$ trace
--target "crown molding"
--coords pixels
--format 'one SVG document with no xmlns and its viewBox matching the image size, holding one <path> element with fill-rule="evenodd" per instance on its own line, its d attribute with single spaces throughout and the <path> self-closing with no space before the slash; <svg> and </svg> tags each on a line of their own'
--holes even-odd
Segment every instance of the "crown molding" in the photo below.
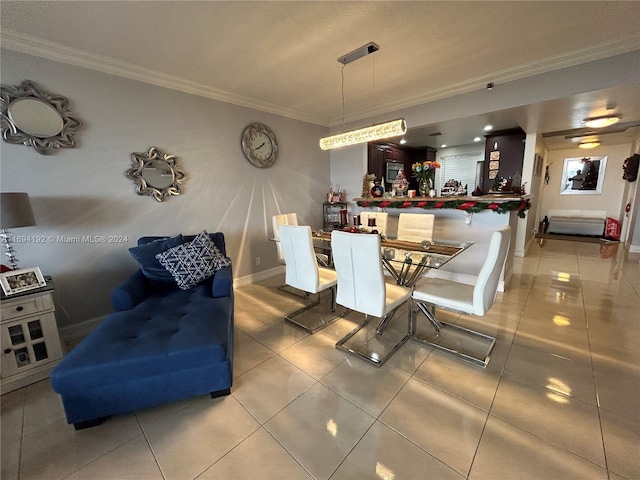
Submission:
<svg viewBox="0 0 640 480">
<path fill-rule="evenodd" d="M 457 95 L 485 89 L 487 82 L 502 84 L 532 76 L 575 66 L 634 51 L 640 49 L 640 37 L 636 33 L 627 36 L 615 39 L 592 46 L 511 67 L 449 85 L 444 88 L 431 90 L 417 96 L 408 97 L 398 100 L 379 104 L 374 107 L 358 111 L 344 119 L 344 123 L 357 121 L 407 108 L 440 100 Z M 341 126 L 343 122 L 341 117 L 335 117 L 329 123 L 330 127 Z"/>
<path fill-rule="evenodd" d="M 8 29 L 4 29 L 0 32 L 1 48 L 43 58 L 50 60 L 142 82 L 186 93 L 200 96 L 220 101 L 322 126 L 328 126 L 328 120 L 299 111 L 279 105 L 242 96 L 146 68 L 104 56 L 90 53 L 82 50 L 47 41 Z"/>
</svg>

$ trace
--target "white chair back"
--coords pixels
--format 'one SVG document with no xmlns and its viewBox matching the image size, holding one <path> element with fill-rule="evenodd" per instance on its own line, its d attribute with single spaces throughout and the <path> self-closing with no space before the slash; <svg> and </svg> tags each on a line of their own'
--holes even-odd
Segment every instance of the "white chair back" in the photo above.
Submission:
<svg viewBox="0 0 640 480">
<path fill-rule="evenodd" d="M 420 242 L 424 240 L 432 241 L 434 231 L 435 215 L 431 214 L 421 214 L 400 213 L 398 221 L 397 239 L 400 240 L 416 242 Z"/>
<path fill-rule="evenodd" d="M 280 237 L 279 232 L 280 225 L 292 225 L 297 226 L 298 224 L 297 213 L 287 213 L 274 215 L 272 218 L 273 234 L 276 239 Z M 285 262 L 281 244 L 276 241 L 276 246 L 277 250 L 278 260 L 283 265 Z"/>
<path fill-rule="evenodd" d="M 487 257 L 479 274 L 473 292 L 473 313 L 477 315 L 482 316 L 490 309 L 495 299 L 501 272 L 505 263 L 507 254 L 510 246 L 511 234 L 511 226 L 506 226 L 492 234 L 490 241 Z"/>
<path fill-rule="evenodd" d="M 380 235 L 354 234 L 333 230 L 332 235 L 332 252 L 338 280 L 336 302 L 352 310 L 377 317 L 382 317 L 385 313 L 386 290 L 380 252 Z"/>
<path fill-rule="evenodd" d="M 306 226 L 280 225 L 280 242 L 283 252 L 286 266 L 285 283 L 297 289 L 312 293 L 319 293 L 319 271 L 313 247 L 311 228 Z"/>
<path fill-rule="evenodd" d="M 369 231 L 374 228 L 378 231 L 378 233 L 386 235 L 388 214 L 387 212 L 376 212 L 362 211 L 360 215 L 362 227 L 368 229 Z M 376 222 L 376 227 L 368 227 L 368 222 L 369 218 L 375 218 Z"/>
</svg>

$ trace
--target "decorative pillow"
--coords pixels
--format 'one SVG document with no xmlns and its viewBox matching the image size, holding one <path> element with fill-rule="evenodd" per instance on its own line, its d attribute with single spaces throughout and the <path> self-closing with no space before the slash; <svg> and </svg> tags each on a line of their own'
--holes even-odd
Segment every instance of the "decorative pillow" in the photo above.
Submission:
<svg viewBox="0 0 640 480">
<path fill-rule="evenodd" d="M 202 231 L 190 242 L 184 243 L 160 253 L 156 254 L 156 258 L 171 274 L 180 288 L 186 290 L 194 286 L 198 283 L 210 277 L 220 269 L 231 264 L 231 260 L 222 255 L 206 231 Z"/>
<path fill-rule="evenodd" d="M 151 279 L 166 282 L 173 282 L 174 278 L 159 262 L 156 258 L 157 254 L 184 243 L 183 236 L 180 234 L 176 236 L 160 239 L 134 247 L 129 248 L 129 251 L 133 257 L 139 264 L 142 271 L 145 276 Z"/>
</svg>

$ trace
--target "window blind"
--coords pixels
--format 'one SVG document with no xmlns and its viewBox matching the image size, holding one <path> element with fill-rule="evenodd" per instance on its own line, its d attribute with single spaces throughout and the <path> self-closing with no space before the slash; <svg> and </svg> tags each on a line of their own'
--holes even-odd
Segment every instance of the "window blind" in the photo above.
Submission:
<svg viewBox="0 0 640 480">
<path fill-rule="evenodd" d="M 441 157 L 440 161 L 441 165 L 440 180 L 439 188 L 441 189 L 447 181 L 453 179 L 459 181 L 463 186 L 467 185 L 469 194 L 476 188 L 476 167 L 478 161 L 483 161 L 484 157 L 483 152 L 471 152 L 471 153 L 447 156 Z"/>
</svg>

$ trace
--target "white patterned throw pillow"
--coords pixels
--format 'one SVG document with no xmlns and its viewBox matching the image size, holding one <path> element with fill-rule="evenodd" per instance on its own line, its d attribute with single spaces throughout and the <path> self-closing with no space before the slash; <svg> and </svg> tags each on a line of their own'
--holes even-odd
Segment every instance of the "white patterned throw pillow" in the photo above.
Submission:
<svg viewBox="0 0 640 480">
<path fill-rule="evenodd" d="M 205 230 L 191 241 L 169 249 L 156 255 L 156 259 L 171 273 L 179 287 L 183 290 L 187 290 L 202 281 L 210 277 L 218 270 L 231 264 L 230 259 L 222 255 Z"/>
</svg>

